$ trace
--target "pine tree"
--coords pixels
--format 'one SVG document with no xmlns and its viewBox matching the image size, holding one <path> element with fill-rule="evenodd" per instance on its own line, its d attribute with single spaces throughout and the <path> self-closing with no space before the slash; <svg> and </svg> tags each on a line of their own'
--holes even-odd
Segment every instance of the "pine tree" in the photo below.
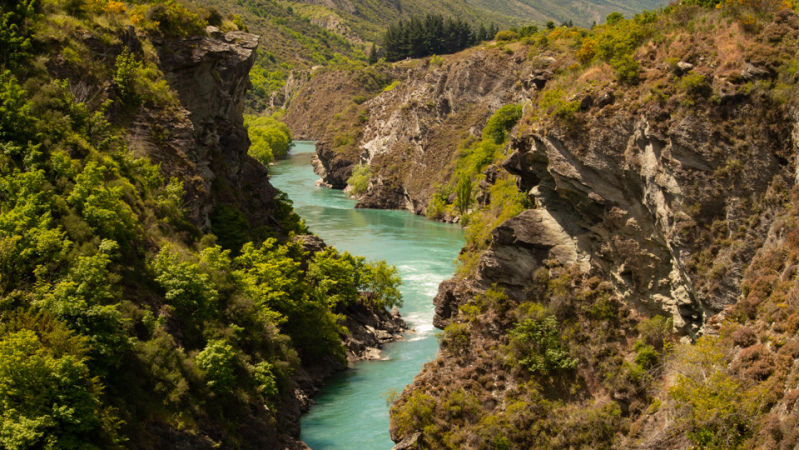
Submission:
<svg viewBox="0 0 799 450">
<path fill-rule="evenodd" d="M 379 60 L 377 47 L 375 43 L 373 43 L 369 53 L 368 56 L 368 65 L 372 65 L 378 62 L 378 60 Z"/>
</svg>

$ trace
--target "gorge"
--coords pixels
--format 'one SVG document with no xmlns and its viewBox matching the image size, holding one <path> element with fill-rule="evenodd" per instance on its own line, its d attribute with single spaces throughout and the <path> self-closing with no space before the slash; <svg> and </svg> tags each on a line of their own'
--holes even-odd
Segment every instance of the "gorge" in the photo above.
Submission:
<svg viewBox="0 0 799 450">
<path fill-rule="evenodd" d="M 458 53 L 390 62 L 365 57 L 366 41 L 379 33 L 368 18 L 418 3 L 393 2 L 372 10 L 361 0 L 304 3 L 245 0 L 216 9 L 218 3 L 22 0 L 0 6 L 0 447 L 16 450 L 39 448 L 390 448 L 474 448 L 790 449 L 799 445 L 799 162 L 799 6 L 788 0 L 691 0 L 632 15 L 612 14 L 590 29 L 565 21 L 506 29 Z M 277 123 L 300 140 L 289 159 L 274 162 L 268 142 Z M 461 19 L 472 20 L 493 3 L 447 0 Z M 515 24 L 507 9 L 486 15 Z M 245 112 L 265 119 L 243 121 Z"/>
<path fill-rule="evenodd" d="M 366 449 L 388 448 L 392 445 L 388 433 L 388 410 L 384 396 L 392 390 L 399 392 L 410 383 L 423 364 L 433 358 L 437 351 L 437 341 L 434 335 L 432 299 L 440 282 L 451 275 L 454 269 L 452 263 L 463 243 L 461 229 L 456 226 L 431 222 L 403 211 L 371 210 L 354 209 L 355 202 L 342 192 L 314 186 L 318 178 L 311 166 L 314 144 L 298 143 L 290 153 L 290 158 L 279 162 L 270 169 L 270 182 L 293 200 L 295 211 L 306 220 L 309 227 L 329 244 L 339 249 L 371 259 L 383 259 L 398 268 L 403 280 L 402 290 L 404 305 L 400 310 L 412 332 L 405 335 L 405 340 L 385 346 L 379 362 L 357 362 L 355 370 L 342 373 L 326 383 L 319 395 L 314 397 L 316 403 L 302 419 L 302 440 L 314 449 L 356 447 Z"/>
</svg>

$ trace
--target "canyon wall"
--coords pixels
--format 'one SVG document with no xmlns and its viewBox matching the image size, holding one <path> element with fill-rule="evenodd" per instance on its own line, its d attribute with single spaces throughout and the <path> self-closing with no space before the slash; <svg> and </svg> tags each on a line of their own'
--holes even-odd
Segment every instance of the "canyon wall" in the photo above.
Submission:
<svg viewBox="0 0 799 450">
<path fill-rule="evenodd" d="M 468 221 L 469 234 L 479 237 L 479 226 L 490 228 L 486 243 L 468 237 L 457 276 L 441 284 L 436 300 L 435 326 L 445 329 L 439 358 L 427 365 L 392 410 L 392 435 L 404 449 L 456 444 L 475 448 L 490 444 L 480 436 L 499 433 L 521 446 L 617 445 L 646 448 L 672 448 L 690 445 L 684 422 L 667 419 L 681 416 L 667 388 L 678 372 L 669 372 L 676 362 L 663 356 L 653 375 L 634 375 L 651 322 L 668 332 L 650 342 L 660 356 L 665 340 L 687 344 L 707 335 L 709 340 L 742 324 L 774 334 L 748 301 L 765 256 L 783 251 L 791 192 L 796 183 L 797 119 L 789 91 L 795 83 L 786 66 L 799 25 L 794 13 L 781 9 L 755 33 L 707 13 L 704 32 L 686 31 L 685 24 L 706 13 L 687 7 L 662 16 L 665 37 L 642 44 L 634 53 L 638 73 L 634 82 L 625 81 L 605 62 L 582 65 L 574 51 L 545 39 L 489 44 L 454 55 L 393 65 L 395 84 L 359 103 L 345 96 L 335 97 L 343 114 L 322 116 L 317 168 L 326 185 L 343 189 L 356 164 L 370 167 L 368 189 L 358 196 L 360 207 L 406 209 L 422 215 L 444 185 L 454 186 L 456 166 L 479 137 L 488 118 L 504 104 L 521 103 L 525 109 L 504 151 L 475 178 L 469 210 L 454 219 Z M 545 320 L 532 304 L 542 305 L 558 321 L 561 341 L 571 356 L 547 376 L 530 368 L 514 356 L 521 345 L 521 325 Z M 512 175 L 526 209 L 496 226 L 485 220 L 494 186 Z M 609 436 L 575 435 L 585 417 L 612 417 L 598 410 L 619 408 L 621 418 Z M 753 350 L 736 342 L 722 358 L 735 366 Z M 645 413 L 645 406 L 656 399 L 670 405 L 660 413 Z M 524 428 L 535 423 L 548 428 L 533 439 Z M 336 75 L 329 75 L 325 90 L 335 92 Z M 425 407 L 435 412 L 429 417 L 418 419 Z M 562 403 L 560 407 L 541 402 L 541 398 Z M 527 404 L 524 414 L 512 406 Z M 458 201 L 449 193 L 447 207 Z M 635 433 L 623 430 L 635 422 Z"/>
</svg>

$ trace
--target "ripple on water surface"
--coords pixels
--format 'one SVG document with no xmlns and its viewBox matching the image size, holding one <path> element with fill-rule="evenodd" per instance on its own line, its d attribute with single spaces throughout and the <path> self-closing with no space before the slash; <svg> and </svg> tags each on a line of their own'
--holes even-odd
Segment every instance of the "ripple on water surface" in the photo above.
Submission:
<svg viewBox="0 0 799 450">
<path fill-rule="evenodd" d="M 404 283 L 401 288 L 404 300 L 401 312 L 415 333 L 409 333 L 403 341 L 386 346 L 383 356 L 389 360 L 358 363 L 357 368 L 335 375 L 314 400 L 318 403 L 302 419 L 302 438 L 313 450 L 332 449 L 384 450 L 393 447 L 388 432 L 388 408 L 383 395 L 393 389 L 401 391 L 421 369 L 422 365 L 436 355 L 438 345 L 432 322 L 434 310 L 432 299 L 440 282 L 452 276 L 454 269 L 453 262 L 463 244 L 463 234 L 459 227 L 430 221 L 404 211 L 354 210 L 354 201 L 341 192 L 314 186 L 318 178 L 312 171 L 310 157 L 314 150 L 314 143 L 297 143 L 288 159 L 278 162 L 271 170 L 271 183 L 287 193 L 299 215 L 304 218 L 312 231 L 340 250 L 373 259 L 383 259 L 399 268 Z"/>
</svg>

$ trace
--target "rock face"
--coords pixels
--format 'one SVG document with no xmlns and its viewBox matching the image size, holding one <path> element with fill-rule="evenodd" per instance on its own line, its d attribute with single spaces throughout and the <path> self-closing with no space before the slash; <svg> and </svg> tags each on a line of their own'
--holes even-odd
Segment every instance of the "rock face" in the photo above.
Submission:
<svg viewBox="0 0 799 450">
<path fill-rule="evenodd" d="M 749 227 L 748 217 L 773 184 L 789 183 L 792 124 L 762 113 L 762 102 L 718 78 L 722 101 L 692 114 L 678 104 L 634 106 L 629 97 L 620 101 L 616 85 L 603 83 L 571 97 L 580 103 L 580 123 L 546 122 L 537 130 L 520 130 L 513 139 L 501 169 L 517 176 L 519 191 L 528 195 L 535 208 L 492 231 L 493 244 L 480 260 L 478 274 L 451 290 L 456 283 L 445 283 L 437 299 L 436 325 L 444 326 L 462 300 L 495 284 L 504 287 L 515 300 L 522 300 L 535 270 L 548 259 L 604 274 L 611 279 L 620 297 L 647 316 L 659 314 L 670 316 L 679 332 L 695 336 L 709 318 L 737 300 L 742 271 L 766 233 L 771 215 Z M 560 62 L 549 53 L 527 59 L 488 49 L 475 49 L 449 57 L 439 66 L 423 61 L 412 67 L 394 66 L 397 86 L 363 103 L 357 111 L 364 120 L 350 128 L 328 117 L 318 145 L 317 171 L 329 187 L 343 188 L 356 163 L 369 163 L 372 175 L 368 190 L 360 199 L 358 207 L 406 209 L 422 215 L 437 184 L 445 184 L 452 175 L 451 162 L 460 139 L 478 135 L 488 116 L 500 105 L 536 97 L 539 90 L 546 89 Z M 742 233 L 747 237 L 731 249 L 719 243 Z M 477 200 L 485 205 L 490 179 L 487 174 Z M 327 75 L 318 80 L 335 93 L 334 77 Z M 317 93 L 323 88 L 312 79 L 304 93 Z M 740 74 L 752 74 L 751 64 L 740 63 Z M 707 75 L 709 68 L 696 66 L 689 70 Z M 664 67 L 658 77 L 675 76 Z M 354 144 L 337 145 L 344 135 Z M 323 99 L 328 108 L 335 94 Z M 739 166 L 746 159 L 746 171 Z"/>
<path fill-rule="evenodd" d="M 185 201 L 191 221 L 205 229 L 210 225 L 208 217 L 215 205 L 221 204 L 235 208 L 242 212 L 253 227 L 266 226 L 279 227 L 273 217 L 277 192 L 268 181 L 268 173 L 265 167 L 247 155 L 249 139 L 243 124 L 244 93 L 249 87 L 248 73 L 254 62 L 259 36 L 237 31 L 222 33 L 210 26 L 206 36 L 197 36 L 184 39 L 155 39 L 154 43 L 159 56 L 159 65 L 171 87 L 178 95 L 180 107 L 170 110 L 154 110 L 144 109 L 131 128 L 130 139 L 132 149 L 160 163 L 168 176 L 175 176 L 183 180 L 186 191 Z"/>
<path fill-rule="evenodd" d="M 418 214 L 423 213 L 436 184 L 447 180 L 452 173 L 448 165 L 459 141 L 477 133 L 494 111 L 503 105 L 523 100 L 535 89 L 535 85 L 525 86 L 520 79 L 532 76 L 533 66 L 518 64 L 515 57 L 494 49 L 472 49 L 457 55 L 445 56 L 443 64 L 424 61 L 405 66 L 400 63 L 387 70 L 385 76 L 396 81 L 394 87 L 384 92 L 378 89 L 360 105 L 353 105 L 352 75 L 345 72 L 330 72 L 318 75 L 306 84 L 289 107 L 285 119 L 294 132 L 304 137 L 317 140 L 318 171 L 326 185 L 336 188 L 344 188 L 354 166 L 360 163 L 368 163 L 372 170 L 372 181 L 367 192 L 360 200 L 359 207 L 374 208 L 407 209 Z M 339 122 L 333 117 L 334 113 L 357 108 L 352 119 L 342 117 Z"/>
<path fill-rule="evenodd" d="M 576 134 L 554 129 L 546 133 L 528 133 L 513 139 L 503 168 L 518 177 L 519 190 L 528 193 L 536 207 L 504 223 L 492 232 L 492 245 L 481 257 L 476 282 L 482 291 L 495 283 L 505 288 L 511 297 L 521 301 L 532 280 L 532 274 L 547 259 L 566 265 L 578 263 L 585 272 L 593 270 L 607 275 L 623 299 L 646 316 L 661 314 L 673 318 L 676 329 L 695 336 L 709 318 L 738 300 L 741 274 L 767 234 L 771 216 L 767 211 L 756 224 L 749 221 L 754 204 L 763 202 L 772 186 L 790 182 L 792 168 L 785 163 L 794 145 L 783 138 L 790 135 L 793 125 L 788 122 L 772 136 L 749 136 L 750 168 L 718 180 L 718 174 L 730 161 L 718 150 L 727 143 L 708 139 L 714 134 L 713 115 L 724 111 L 709 112 L 708 117 L 692 116 L 655 127 L 646 116 L 637 117 L 622 110 L 611 115 L 594 116 L 586 134 Z M 443 285 L 436 299 L 437 324 L 447 324 L 447 314 L 455 315 L 459 296 L 451 283 Z M 740 113 L 726 117 L 726 121 L 739 122 L 742 128 L 769 127 L 765 122 L 745 124 L 748 108 L 742 108 Z M 698 230 L 702 224 L 715 224 L 722 234 L 714 238 Z M 726 248 L 717 241 L 728 239 L 737 234 L 742 240 Z M 705 262 L 707 245 L 713 246 L 714 258 Z"/>
</svg>

